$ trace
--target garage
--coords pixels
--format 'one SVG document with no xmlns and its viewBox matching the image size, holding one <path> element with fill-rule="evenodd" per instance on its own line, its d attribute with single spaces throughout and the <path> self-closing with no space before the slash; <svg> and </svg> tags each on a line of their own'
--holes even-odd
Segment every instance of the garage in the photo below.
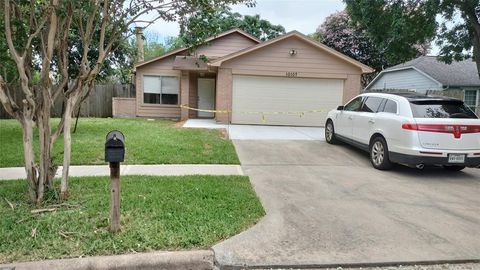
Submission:
<svg viewBox="0 0 480 270">
<path fill-rule="evenodd" d="M 283 77 L 263 76 L 255 76 L 233 75 L 232 112 L 232 123 L 237 124 L 285 125 L 306 126 L 323 126 L 328 111 L 342 104 L 344 84 L 344 80 L 336 79 L 292 78 Z M 311 113 L 307 113 L 302 116 L 285 114 L 271 114 L 269 113 L 288 112 L 296 112 L 309 111 L 311 110 L 322 110 L 321 112 Z M 264 116 L 256 112 L 267 112 Z"/>
</svg>

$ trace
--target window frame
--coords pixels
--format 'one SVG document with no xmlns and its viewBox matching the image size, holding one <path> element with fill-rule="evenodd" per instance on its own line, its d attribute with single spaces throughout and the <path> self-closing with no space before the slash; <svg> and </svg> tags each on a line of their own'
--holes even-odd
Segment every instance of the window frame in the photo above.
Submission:
<svg viewBox="0 0 480 270">
<path fill-rule="evenodd" d="M 385 98 L 376 96 L 365 96 L 363 100 L 362 99 L 362 104 L 360 108 L 359 112 L 370 113 L 375 113 L 373 114 L 380 112 L 380 108 L 382 108 L 385 102 Z M 369 112 L 371 111 L 364 111 L 364 107 L 366 103 L 369 99 L 380 99 L 380 102 L 378 106 L 375 111 Z"/>
<path fill-rule="evenodd" d="M 464 89 L 463 94 L 464 92 L 463 100 L 465 105 L 469 108 L 475 113 L 478 107 L 479 109 L 480 107 L 480 89 Z M 469 105 L 466 102 L 467 91 L 471 91 L 475 93 L 475 103 L 473 107 L 473 108 Z"/>
<path fill-rule="evenodd" d="M 354 98 L 347 103 L 344 107 L 343 111 L 350 112 L 360 112 L 358 111 L 362 108 L 365 97 L 366 96 L 358 96 Z M 356 110 L 346 110 L 346 107 L 351 103 L 357 99 L 361 99 L 360 101 L 360 105 L 358 109 Z"/>
<path fill-rule="evenodd" d="M 167 74 L 153 74 L 147 73 L 149 74 L 142 74 L 141 79 L 142 89 L 142 93 L 141 97 L 142 101 L 142 106 L 151 106 L 156 107 L 160 106 L 165 107 L 177 107 L 179 106 L 181 102 L 180 97 L 181 89 L 181 85 L 180 77 L 179 75 Z M 145 100 L 144 93 L 145 95 L 144 89 L 145 85 L 144 84 L 144 77 L 171 77 L 175 78 L 179 82 L 178 83 L 177 104 L 165 104 L 161 103 L 162 101 L 162 91 L 160 88 L 160 103 L 146 103 Z"/>
<path fill-rule="evenodd" d="M 379 109 L 378 113 L 382 113 L 393 114 L 398 115 L 399 113 L 399 106 L 397 101 L 393 99 L 382 97 L 384 100 L 380 106 Z M 386 105 L 388 101 L 391 101 L 395 103 L 396 107 L 396 111 L 395 113 L 389 112 L 384 111 Z M 380 108 L 381 106 L 381 110 Z"/>
</svg>

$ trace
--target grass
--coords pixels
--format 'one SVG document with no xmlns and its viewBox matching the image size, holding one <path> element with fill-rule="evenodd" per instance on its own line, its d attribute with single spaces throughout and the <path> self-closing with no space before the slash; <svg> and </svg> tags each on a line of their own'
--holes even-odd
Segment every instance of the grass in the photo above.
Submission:
<svg viewBox="0 0 480 270">
<path fill-rule="evenodd" d="M 124 133 L 126 140 L 126 151 L 125 164 L 240 164 L 232 143 L 217 130 L 195 129 L 177 128 L 174 121 L 164 120 L 149 121 L 144 119 L 80 118 L 76 133 L 72 133 L 72 165 L 85 165 L 104 164 L 104 145 L 106 133 L 114 129 L 118 129 Z M 0 120 L 0 147 L 2 151 L 0 158 L 0 167 L 23 166 L 22 130 L 18 122 L 14 120 Z M 54 162 L 59 165 L 63 159 L 63 138 L 59 138 L 54 147 Z M 36 150 L 38 154 L 38 133 L 35 139 Z M 57 124 L 59 119 L 53 119 L 52 124 Z"/>
<path fill-rule="evenodd" d="M 259 220 L 265 213 L 247 177 L 243 176 L 182 176 L 168 177 L 126 176 L 121 179 L 122 232 L 115 234 L 108 232 L 109 204 L 109 179 L 105 177 L 94 177 L 72 178 L 70 182 L 71 196 L 67 204 L 74 207 L 63 207 L 54 212 L 39 214 L 31 214 L 33 206 L 26 203 L 26 181 L 0 181 L 0 263 L 19 261 L 140 252 L 156 250 L 169 250 L 206 248 L 247 228 Z M 54 193 L 49 193 L 49 199 L 39 208 L 47 208 L 56 202 Z M 36 236 L 32 238 L 32 230 L 36 230 Z M 13 204 L 14 209 L 10 208 L 7 200 Z"/>
</svg>

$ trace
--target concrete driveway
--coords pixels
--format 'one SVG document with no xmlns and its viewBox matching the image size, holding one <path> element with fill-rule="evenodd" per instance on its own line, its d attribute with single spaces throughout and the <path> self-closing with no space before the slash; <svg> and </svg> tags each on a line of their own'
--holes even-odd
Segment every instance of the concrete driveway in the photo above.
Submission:
<svg viewBox="0 0 480 270">
<path fill-rule="evenodd" d="M 214 119 L 188 119 L 183 126 L 185 128 L 189 128 L 226 129 L 231 140 L 325 140 L 324 133 L 324 128 L 320 127 L 305 127 L 283 126 L 273 126 L 251 125 L 245 125 L 223 124 L 216 123 Z"/>
<path fill-rule="evenodd" d="M 459 173 L 448 172 L 441 169 L 426 169 L 422 171 L 404 167 L 399 167 L 391 171 L 378 171 L 371 167 L 367 155 L 348 146 L 333 146 L 321 141 L 263 141 L 234 141 L 245 173 L 250 176 L 253 185 L 267 213 L 258 224 L 246 231 L 214 246 L 216 259 L 223 269 L 248 267 L 313 267 L 318 265 L 432 261 L 480 259 L 480 169 L 468 169 Z"/>
</svg>

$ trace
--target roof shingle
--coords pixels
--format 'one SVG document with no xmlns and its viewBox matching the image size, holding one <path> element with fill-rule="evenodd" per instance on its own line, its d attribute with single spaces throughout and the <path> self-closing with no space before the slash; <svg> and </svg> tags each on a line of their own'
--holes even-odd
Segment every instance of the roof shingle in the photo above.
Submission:
<svg viewBox="0 0 480 270">
<path fill-rule="evenodd" d="M 414 67 L 424 72 L 445 86 L 480 86 L 480 80 L 475 62 L 470 59 L 457 62 L 455 61 L 450 64 L 447 64 L 438 60 L 436 56 L 422 56 L 417 58 L 395 66 L 388 68 L 387 70 L 410 67 Z"/>
</svg>

